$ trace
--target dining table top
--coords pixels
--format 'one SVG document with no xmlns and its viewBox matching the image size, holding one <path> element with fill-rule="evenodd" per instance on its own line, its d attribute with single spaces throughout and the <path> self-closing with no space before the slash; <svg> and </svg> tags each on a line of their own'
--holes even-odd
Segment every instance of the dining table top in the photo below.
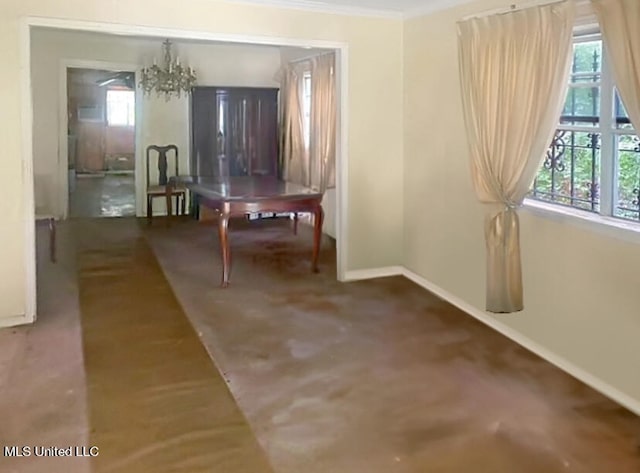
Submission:
<svg viewBox="0 0 640 473">
<path fill-rule="evenodd" d="M 222 178 L 218 177 L 212 177 L 182 175 L 170 177 L 170 185 L 183 185 L 192 192 L 207 199 L 214 200 L 245 202 L 251 202 L 276 199 L 281 200 L 296 200 L 308 198 L 322 198 L 322 193 L 318 190 L 282 180 L 272 176 L 243 176 Z"/>
</svg>

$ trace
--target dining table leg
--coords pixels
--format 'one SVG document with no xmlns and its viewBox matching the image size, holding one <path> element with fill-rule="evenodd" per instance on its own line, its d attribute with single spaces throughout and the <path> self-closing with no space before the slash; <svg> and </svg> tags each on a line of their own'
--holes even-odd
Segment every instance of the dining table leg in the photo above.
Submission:
<svg viewBox="0 0 640 473">
<path fill-rule="evenodd" d="M 318 263 L 320 247 L 321 240 L 322 234 L 322 228 L 324 216 L 324 212 L 322 207 L 319 203 L 313 210 L 314 220 L 314 238 L 313 247 L 312 264 L 311 266 L 312 272 L 318 272 L 319 270 Z"/>
<path fill-rule="evenodd" d="M 224 213 L 220 213 L 218 219 L 218 227 L 221 251 L 222 263 L 222 280 L 221 287 L 225 288 L 228 286 L 229 282 L 231 259 L 228 235 L 229 219 L 231 215 Z"/>
</svg>

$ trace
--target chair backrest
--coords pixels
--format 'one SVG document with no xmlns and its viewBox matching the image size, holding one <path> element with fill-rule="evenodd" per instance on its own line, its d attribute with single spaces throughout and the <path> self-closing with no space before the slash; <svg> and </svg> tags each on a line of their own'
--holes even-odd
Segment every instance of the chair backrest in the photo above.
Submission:
<svg viewBox="0 0 640 473">
<path fill-rule="evenodd" d="M 147 186 L 151 185 L 150 174 L 150 159 L 151 151 L 156 151 L 158 154 L 157 166 L 158 172 L 158 184 L 163 185 L 167 184 L 168 178 L 167 172 L 168 168 L 168 160 L 167 153 L 174 151 L 175 175 L 178 175 L 179 163 L 178 150 L 177 146 L 173 144 L 170 144 L 165 146 L 151 145 L 146 148 L 146 178 Z"/>
</svg>

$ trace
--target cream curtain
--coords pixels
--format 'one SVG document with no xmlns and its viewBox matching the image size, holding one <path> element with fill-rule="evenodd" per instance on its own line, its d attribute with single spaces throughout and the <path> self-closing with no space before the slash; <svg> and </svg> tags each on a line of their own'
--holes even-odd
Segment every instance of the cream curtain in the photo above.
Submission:
<svg viewBox="0 0 640 473">
<path fill-rule="evenodd" d="M 599 22 L 604 41 L 604 45 L 612 65 L 615 83 L 630 119 L 636 130 L 640 130 L 640 0 L 592 0 L 592 4 Z"/>
<path fill-rule="evenodd" d="M 310 173 L 307 185 L 323 192 L 328 188 L 335 186 L 335 158 L 336 136 L 336 96 L 335 73 L 335 54 L 331 53 L 318 56 L 311 60 L 311 95 L 310 118 L 310 144 L 309 149 Z"/>
<path fill-rule="evenodd" d="M 303 120 L 302 100 L 301 96 L 304 71 L 295 65 L 288 65 L 281 73 L 281 86 L 280 91 L 281 95 L 280 110 L 281 115 L 280 122 L 280 166 L 282 178 L 287 181 L 303 185 L 308 181 L 309 155 L 304 143 Z"/>
<path fill-rule="evenodd" d="M 562 2 L 502 14 L 470 19 L 458 23 L 458 48 L 462 99 L 471 160 L 471 174 L 478 199 L 487 205 L 485 231 L 487 254 L 487 288 L 486 309 L 491 312 L 508 313 L 523 310 L 522 281 L 520 259 L 519 222 L 516 210 L 529 190 L 554 133 L 563 104 L 570 64 L 574 12 L 572 2 Z"/>
</svg>

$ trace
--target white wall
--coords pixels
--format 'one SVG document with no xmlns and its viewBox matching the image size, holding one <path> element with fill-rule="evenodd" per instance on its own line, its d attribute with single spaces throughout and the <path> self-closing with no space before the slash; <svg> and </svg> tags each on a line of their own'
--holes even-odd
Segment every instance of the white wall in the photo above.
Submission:
<svg viewBox="0 0 640 473">
<path fill-rule="evenodd" d="M 3 72 L 0 76 L 0 136 L 5 158 L 0 161 L 0 173 L 3 178 L 3 191 L 12 198 L 0 200 L 2 240 L 0 253 L 0 325 L 29 322 L 33 314 L 27 314 L 27 273 L 33 270 L 28 227 L 32 224 L 24 220 L 32 205 L 31 182 L 23 181 L 23 169 L 31 146 L 22 140 L 29 127 L 29 104 L 24 100 L 29 86 L 25 79 L 27 51 L 21 49 L 25 39 L 21 29 L 25 16 L 198 31 L 221 35 L 282 38 L 292 40 L 340 42 L 348 48 L 347 82 L 348 98 L 348 142 L 345 151 L 348 169 L 347 241 L 342 242 L 346 256 L 345 270 L 353 270 L 400 264 L 401 248 L 396 244 L 402 237 L 402 163 L 402 22 L 396 19 L 364 18 L 210 0 L 182 0 L 179 8 L 170 0 L 156 0 L 150 9 L 148 0 L 60 0 L 53 2 L 46 0 L 5 0 L 0 3 L 0 38 Z M 378 113 L 382 100 L 384 113 Z"/>
<path fill-rule="evenodd" d="M 161 39 L 155 40 L 80 32 L 34 28 L 32 35 L 32 60 L 34 127 L 33 137 L 36 207 L 41 213 L 62 216 L 66 189 L 60 169 L 66 170 L 66 142 L 59 137 L 59 98 L 60 82 L 64 77 L 58 72 L 65 61 L 104 61 L 117 64 L 148 65 L 156 58 L 160 64 L 162 58 Z M 267 46 L 174 41 L 173 54 L 178 54 L 183 64 L 192 66 L 196 71 L 199 85 L 278 87 L 275 75 L 280 66 L 280 52 L 278 47 Z M 189 159 L 189 102 L 186 96 L 165 101 L 163 97 L 145 96 L 137 88 L 138 98 L 142 100 L 141 114 L 136 125 L 141 126 L 141 142 L 138 150 L 144 151 L 149 144 L 176 144 L 180 150 L 180 171 L 187 174 Z M 143 189 L 146 158 L 141 151 L 136 164 L 139 171 L 138 206 L 140 216 L 146 212 Z M 163 198 L 154 201 L 154 213 L 165 211 Z"/>
<path fill-rule="evenodd" d="M 461 107 L 457 52 L 456 21 L 467 15 L 509 5 L 507 1 L 483 1 L 407 21 L 404 30 L 404 243 L 404 266 L 483 313 L 485 299 L 485 248 L 483 230 L 483 208 L 476 202 L 469 171 L 469 158 Z M 640 246 L 592 232 L 584 228 L 534 215 L 530 212 L 521 211 L 521 236 L 525 305 L 524 312 L 508 315 L 487 315 L 555 356 L 563 359 L 640 405 L 640 297 L 638 273 L 640 266 Z"/>
</svg>

